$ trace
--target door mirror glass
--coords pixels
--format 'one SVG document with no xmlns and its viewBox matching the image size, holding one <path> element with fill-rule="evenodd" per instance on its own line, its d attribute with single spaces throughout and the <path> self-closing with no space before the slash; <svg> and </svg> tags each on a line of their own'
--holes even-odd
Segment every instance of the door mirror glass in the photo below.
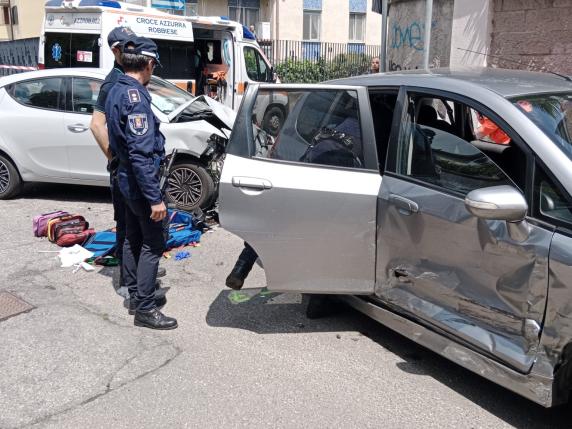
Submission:
<svg viewBox="0 0 572 429">
<path fill-rule="evenodd" d="M 512 186 L 503 185 L 484 188 L 474 190 L 468 193 L 465 199 L 465 205 L 468 211 L 475 216 L 482 219 L 499 220 L 503 220 L 511 222 L 523 221 L 527 213 L 528 207 L 525 199 L 521 193 Z"/>
</svg>

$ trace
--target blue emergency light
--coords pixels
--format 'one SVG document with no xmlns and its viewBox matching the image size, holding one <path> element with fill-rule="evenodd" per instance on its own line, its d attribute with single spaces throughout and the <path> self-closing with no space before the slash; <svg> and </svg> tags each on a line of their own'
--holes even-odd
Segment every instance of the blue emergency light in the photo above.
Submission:
<svg viewBox="0 0 572 429">
<path fill-rule="evenodd" d="M 256 40 L 256 38 L 254 34 L 245 26 L 243 24 L 243 38 L 247 39 Z"/>
<path fill-rule="evenodd" d="M 107 7 L 121 9 L 120 3 L 114 0 L 81 0 L 78 5 L 80 7 L 94 7 L 92 6 Z M 62 6 L 63 0 L 48 0 L 45 5 L 47 7 L 58 7 Z"/>
</svg>

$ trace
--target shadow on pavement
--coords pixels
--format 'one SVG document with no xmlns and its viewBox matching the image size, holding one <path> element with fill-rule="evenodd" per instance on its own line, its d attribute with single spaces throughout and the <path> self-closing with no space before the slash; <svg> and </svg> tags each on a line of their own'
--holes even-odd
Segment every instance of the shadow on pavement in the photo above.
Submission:
<svg viewBox="0 0 572 429">
<path fill-rule="evenodd" d="M 567 405 L 548 410 L 497 385 L 457 365 L 387 328 L 364 315 L 348 307 L 341 307 L 339 312 L 331 317 L 311 320 L 306 317 L 306 309 L 308 297 L 290 294 L 271 293 L 263 289 L 245 289 L 241 291 L 222 291 L 211 305 L 206 318 L 207 324 L 212 327 L 228 327 L 248 330 L 260 334 L 269 334 L 307 332 L 330 332 L 357 331 L 401 358 L 402 362 L 397 363 L 397 367 L 406 373 L 426 377 L 431 377 L 516 428 L 572 428 L 572 405 Z M 479 425 L 467 421 L 467 427 L 475 427 Z"/>
<path fill-rule="evenodd" d="M 55 200 L 60 201 L 77 201 L 99 203 L 111 202 L 111 195 L 108 187 L 89 186 L 46 183 L 26 183 L 20 195 L 15 198 L 28 199 Z"/>
</svg>

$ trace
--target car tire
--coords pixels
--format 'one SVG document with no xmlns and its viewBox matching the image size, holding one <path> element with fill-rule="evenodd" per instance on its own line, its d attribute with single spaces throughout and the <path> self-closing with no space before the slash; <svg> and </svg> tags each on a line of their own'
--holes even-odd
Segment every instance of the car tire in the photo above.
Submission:
<svg viewBox="0 0 572 429">
<path fill-rule="evenodd" d="M 266 112 L 263 119 L 263 129 L 272 136 L 275 137 L 277 136 L 284 123 L 285 117 L 283 110 L 279 107 L 275 106 L 270 106 Z"/>
<path fill-rule="evenodd" d="M 192 211 L 198 208 L 204 211 L 210 208 L 216 199 L 216 190 L 213 179 L 203 166 L 193 163 L 181 163 L 173 165 L 167 181 L 166 198 L 169 203 L 175 204 L 178 209 L 188 211 Z"/>
<path fill-rule="evenodd" d="M 20 192 L 22 183 L 20 176 L 15 166 L 7 157 L 0 155 L 0 200 L 12 198 Z"/>
</svg>

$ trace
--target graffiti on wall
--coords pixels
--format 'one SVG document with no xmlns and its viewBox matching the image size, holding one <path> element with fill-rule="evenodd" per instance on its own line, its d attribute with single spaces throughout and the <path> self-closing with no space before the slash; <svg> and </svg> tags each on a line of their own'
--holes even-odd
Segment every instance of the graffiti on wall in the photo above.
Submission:
<svg viewBox="0 0 572 429">
<path fill-rule="evenodd" d="M 410 48 L 419 51 L 423 51 L 424 47 L 424 40 L 425 24 L 414 21 L 404 26 L 399 23 L 394 23 L 393 26 L 391 36 L 391 49 L 395 49 Z M 432 22 L 432 27 L 436 27 L 436 22 Z"/>
<path fill-rule="evenodd" d="M 390 10 L 389 17 L 391 24 L 388 36 L 388 70 L 393 71 L 416 69 L 422 67 L 425 47 L 425 0 L 411 0 L 413 1 L 395 3 Z M 447 66 L 449 62 L 451 39 L 453 0 L 435 0 L 431 25 L 430 67 Z"/>
</svg>

